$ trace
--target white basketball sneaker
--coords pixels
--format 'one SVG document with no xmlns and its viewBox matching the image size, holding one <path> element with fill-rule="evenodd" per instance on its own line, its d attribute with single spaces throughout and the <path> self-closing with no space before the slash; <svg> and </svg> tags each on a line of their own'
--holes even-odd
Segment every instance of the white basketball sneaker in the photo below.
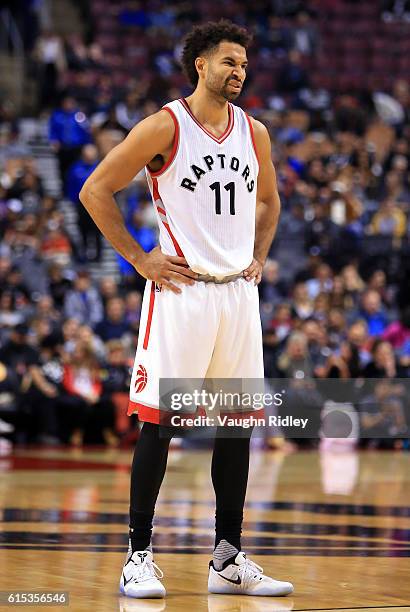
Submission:
<svg viewBox="0 0 410 612">
<path fill-rule="evenodd" d="M 291 594 L 294 589 L 292 583 L 279 581 L 264 575 L 261 567 L 246 557 L 245 553 L 239 552 L 235 558 L 234 562 L 228 564 L 219 571 L 215 570 L 212 560 L 209 565 L 208 591 L 212 593 L 263 596 L 285 596 Z"/>
<path fill-rule="evenodd" d="M 163 573 L 157 565 L 153 561 L 153 554 L 148 550 L 142 551 L 135 551 L 128 558 L 123 568 L 120 583 L 120 591 L 123 595 L 134 598 L 164 598 L 166 594 L 165 588 L 159 579 L 163 577 Z"/>
</svg>

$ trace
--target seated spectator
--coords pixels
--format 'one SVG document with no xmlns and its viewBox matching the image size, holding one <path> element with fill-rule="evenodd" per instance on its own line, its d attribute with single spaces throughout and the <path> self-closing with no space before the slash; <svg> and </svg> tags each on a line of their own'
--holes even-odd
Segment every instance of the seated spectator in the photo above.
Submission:
<svg viewBox="0 0 410 612">
<path fill-rule="evenodd" d="M 128 132 L 117 120 L 116 109 L 114 105 L 111 105 L 110 107 L 94 114 L 92 118 L 92 124 L 95 141 L 102 157 L 108 154 L 111 149 L 125 139 Z"/>
<path fill-rule="evenodd" d="M 3 450 L 6 449 L 9 451 L 13 448 L 10 440 L 5 436 L 11 436 L 16 429 L 15 425 L 20 426 L 19 411 L 20 387 L 18 378 L 12 368 L 0 361 L 0 444 Z M 13 438 L 18 440 L 21 434 L 18 430 Z"/>
<path fill-rule="evenodd" d="M 402 238 L 406 232 L 407 221 L 406 216 L 393 200 L 386 200 L 381 206 L 379 211 L 375 213 L 368 228 L 368 233 L 373 235 L 388 236 L 398 238 Z"/>
<path fill-rule="evenodd" d="M 316 268 L 314 274 L 314 278 L 309 279 L 306 283 L 307 288 L 310 299 L 315 299 L 319 293 L 328 293 L 332 291 L 333 285 L 333 274 L 331 269 L 329 265 L 325 263 L 320 263 Z"/>
<path fill-rule="evenodd" d="M 19 324 L 14 327 L 10 334 L 10 338 L 0 350 L 0 361 L 7 366 L 12 368 L 18 379 L 21 390 L 27 389 L 30 383 L 30 370 L 32 366 L 38 363 L 38 354 L 36 350 L 28 344 L 28 334 L 29 330 L 26 324 Z"/>
<path fill-rule="evenodd" d="M 330 298 L 328 294 L 329 293 L 321 292 L 316 297 L 314 300 L 313 313 L 313 317 L 318 321 L 324 322 L 327 320 L 330 307 Z"/>
<path fill-rule="evenodd" d="M 50 295 L 44 295 L 39 297 L 37 304 L 36 311 L 36 315 L 47 320 L 55 333 L 59 329 L 61 321 L 61 313 L 55 308 L 53 300 Z"/>
<path fill-rule="evenodd" d="M 44 317 L 36 317 L 30 320 L 30 342 L 32 346 L 39 347 L 45 338 L 52 334 L 53 330 L 48 319 Z"/>
<path fill-rule="evenodd" d="M 54 213 L 58 212 L 57 202 L 56 198 L 49 195 L 46 195 L 42 198 L 40 210 L 37 216 L 38 225 L 42 233 L 47 226 L 47 224 Z"/>
<path fill-rule="evenodd" d="M 80 324 L 78 320 L 74 318 L 69 318 L 65 320 L 62 326 L 62 353 L 65 361 L 68 361 L 75 349 L 78 338 L 78 334 L 80 326 Z"/>
<path fill-rule="evenodd" d="M 397 363 L 392 346 L 389 342 L 381 339 L 376 339 L 373 345 L 371 353 L 372 355 L 372 359 L 366 366 L 363 371 L 363 376 L 367 378 L 395 378 L 399 376 L 400 368 Z"/>
<path fill-rule="evenodd" d="M 277 361 L 277 367 L 282 376 L 288 378 L 295 378 L 300 379 L 313 377 L 314 367 L 309 354 L 307 336 L 302 332 L 296 331 L 291 333 L 287 340 L 285 349 L 279 357 Z"/>
<path fill-rule="evenodd" d="M 380 295 L 376 290 L 367 290 L 362 294 L 361 307 L 359 317 L 365 320 L 368 326 L 368 329 L 370 336 L 377 336 L 383 333 L 388 323 L 387 317 L 382 305 Z"/>
<path fill-rule="evenodd" d="M 80 325 L 77 330 L 75 337 L 75 342 L 81 344 L 89 350 L 96 357 L 99 362 L 103 362 L 106 357 L 106 349 L 103 341 L 89 326 L 85 325 Z"/>
<path fill-rule="evenodd" d="M 8 291 L 13 297 L 17 309 L 22 309 L 29 304 L 31 296 L 29 290 L 24 282 L 21 270 L 16 266 L 12 266 L 9 270 L 5 281 L 0 290 Z"/>
<path fill-rule="evenodd" d="M 103 308 L 101 299 L 96 288 L 92 286 L 89 271 L 83 270 L 78 272 L 77 276 L 74 282 L 74 288 L 67 293 L 64 302 L 64 313 L 66 318 L 73 318 L 78 320 L 80 324 L 85 324 L 93 327 L 99 323 L 103 318 Z"/>
<path fill-rule="evenodd" d="M 358 347 L 349 342 L 344 341 L 340 343 L 340 348 L 334 350 L 334 351 L 327 359 L 323 368 L 317 374 L 322 378 L 339 378 L 346 379 L 359 377 L 360 371 L 360 364 Z"/>
<path fill-rule="evenodd" d="M 372 341 L 370 337 L 366 321 L 362 320 L 358 320 L 348 329 L 347 340 L 359 350 L 359 356 L 360 366 L 364 368 L 371 359 L 371 351 Z"/>
<path fill-rule="evenodd" d="M 327 324 L 328 336 L 330 345 L 332 348 L 336 348 L 340 346 L 341 342 L 346 338 L 346 319 L 343 308 L 333 307 L 329 310 Z"/>
<path fill-rule="evenodd" d="M 261 284 L 260 282 L 259 288 L 260 302 L 271 304 L 272 308 L 275 306 L 285 298 L 287 294 L 287 289 L 285 281 L 279 278 L 279 265 L 277 261 L 268 258 L 265 263 L 263 270 Z"/>
<path fill-rule="evenodd" d="M 13 256 L 15 257 L 22 254 L 27 248 L 37 252 L 39 244 L 39 229 L 35 215 L 31 214 L 27 214 L 21 216 L 18 222 L 8 227 L 4 236 L 4 243 L 8 245 Z"/>
<path fill-rule="evenodd" d="M 384 331 L 381 336 L 381 339 L 390 343 L 394 350 L 400 351 L 410 339 L 410 305 L 401 311 L 399 320 L 391 323 Z"/>
<path fill-rule="evenodd" d="M 63 230 L 54 222 L 50 221 L 46 230 L 45 235 L 42 241 L 40 250 L 42 256 L 47 263 L 56 263 L 64 267 L 70 264 L 72 253 L 72 247 L 69 239 Z"/>
<path fill-rule="evenodd" d="M 105 442 L 111 444 L 114 435 L 114 413 L 112 404 L 100 401 L 103 390 L 99 365 L 93 353 L 86 347 L 78 343 L 70 361 L 64 368 L 63 386 L 69 397 L 64 415 L 66 422 L 65 431 L 69 431 L 69 442 L 74 446 L 82 446 L 86 431 L 93 441 L 98 435 L 102 436 Z"/>
<path fill-rule="evenodd" d="M 317 253 L 324 257 L 328 257 L 330 253 L 335 251 L 340 233 L 340 229 L 329 217 L 325 206 L 321 203 L 314 203 L 313 208 L 313 219 L 307 223 L 306 227 L 305 242 L 306 250 L 310 253 Z"/>
<path fill-rule="evenodd" d="M 84 434 L 87 425 L 90 418 L 93 407 L 97 405 L 102 391 L 102 387 L 99 375 L 98 364 L 93 353 L 81 344 L 77 343 L 70 360 L 64 367 L 63 380 L 63 386 L 64 390 L 68 395 L 68 405 L 63 416 L 65 423 L 63 431 L 67 432 L 67 426 L 68 424 L 69 438 L 69 442 L 74 446 L 81 446 L 83 442 Z"/>
<path fill-rule="evenodd" d="M 127 133 L 141 120 L 140 101 L 138 92 L 131 91 L 126 94 L 124 101 L 117 103 L 115 110 L 115 115 L 118 122 L 126 131 Z"/>
<path fill-rule="evenodd" d="M 116 280 L 112 277 L 105 277 L 100 280 L 99 285 L 99 292 L 103 302 L 104 310 L 107 306 L 107 302 L 114 297 L 118 297 L 119 293 L 118 285 Z"/>
<path fill-rule="evenodd" d="M 108 300 L 107 304 L 106 315 L 100 323 L 98 323 L 95 329 L 96 334 L 105 342 L 115 339 L 120 339 L 126 334 L 130 333 L 130 326 L 125 317 L 125 307 L 123 299 L 118 297 L 113 297 Z"/>
<path fill-rule="evenodd" d="M 396 170 L 392 169 L 391 171 L 387 172 L 384 178 L 384 188 L 379 195 L 380 200 L 395 202 L 397 206 L 401 204 L 408 204 L 410 200 L 410 191 L 405 181 L 405 176 L 407 168 L 407 162 L 405 159 L 403 170 Z M 404 158 L 400 157 L 397 159 L 401 160 Z M 400 160 L 399 165 L 402 163 Z"/>
<path fill-rule="evenodd" d="M 22 203 L 22 214 L 32 213 L 37 214 L 39 211 L 41 206 L 41 202 L 44 195 L 44 190 L 41 179 L 30 164 L 26 164 L 22 175 L 20 175 L 10 187 L 7 192 L 7 198 L 9 199 L 16 198 Z"/>
<path fill-rule="evenodd" d="M 273 334 L 274 338 L 273 342 L 276 344 L 284 340 L 288 336 L 293 327 L 291 306 L 287 303 L 280 303 L 275 307 L 274 315 L 266 329 L 266 336 Z"/>
<path fill-rule="evenodd" d="M 276 357 L 283 347 L 289 334 L 293 328 L 292 313 L 290 304 L 284 303 L 276 305 L 273 318 L 266 323 L 263 329 L 263 342 L 264 352 L 265 374 L 269 379 L 277 376 L 276 363 Z"/>
<path fill-rule="evenodd" d="M 363 292 L 365 288 L 365 284 L 358 271 L 357 265 L 353 264 L 349 264 L 344 266 L 341 272 L 341 276 L 344 284 L 346 295 L 350 297 L 353 305 L 358 305 L 358 298 L 359 294 Z"/>
<path fill-rule="evenodd" d="M 393 306 L 395 300 L 394 289 L 392 286 L 387 284 L 387 279 L 385 271 L 381 269 L 377 269 L 372 272 L 367 282 L 367 288 L 377 291 L 379 293 L 384 306 L 389 307 Z"/>
<path fill-rule="evenodd" d="M 24 312 L 16 310 L 15 299 L 12 293 L 6 290 L 1 292 L 0 299 L 0 329 L 1 331 L 13 328 L 18 325 L 24 323 Z"/>
<path fill-rule="evenodd" d="M 65 297 L 69 290 L 72 289 L 73 284 L 70 277 L 63 269 L 59 263 L 54 262 L 50 264 L 48 271 L 48 289 L 55 305 L 60 310 L 62 310 L 64 303 Z"/>
<path fill-rule="evenodd" d="M 125 299 L 125 318 L 127 322 L 134 331 L 138 331 L 141 312 L 142 298 L 141 294 L 137 291 L 131 291 L 127 293 Z"/>
<path fill-rule="evenodd" d="M 123 345 L 120 340 L 112 340 L 106 343 L 107 357 L 102 372 L 102 376 L 103 392 L 102 399 L 107 402 L 111 403 L 114 412 L 120 411 L 125 412 L 129 397 L 129 388 L 131 377 L 131 369 L 126 356 Z M 111 445 L 117 445 L 119 440 L 115 437 L 108 442 Z M 129 425 L 125 425 L 124 432 L 129 428 Z"/>
<path fill-rule="evenodd" d="M 37 435 L 37 441 L 44 444 L 55 444 L 59 442 L 59 417 L 58 410 L 61 399 L 64 392 L 62 383 L 64 370 L 58 348 L 58 342 L 57 337 L 50 335 L 42 339 L 39 349 L 39 358 L 38 363 L 32 366 L 31 371 L 32 382 L 29 393 L 29 399 L 32 417 L 35 424 L 35 431 Z"/>
<path fill-rule="evenodd" d="M 293 293 L 293 310 L 292 315 L 300 319 L 306 319 L 313 315 L 314 308 L 313 303 L 309 296 L 307 287 L 305 283 L 299 282 L 294 286 Z"/>
</svg>

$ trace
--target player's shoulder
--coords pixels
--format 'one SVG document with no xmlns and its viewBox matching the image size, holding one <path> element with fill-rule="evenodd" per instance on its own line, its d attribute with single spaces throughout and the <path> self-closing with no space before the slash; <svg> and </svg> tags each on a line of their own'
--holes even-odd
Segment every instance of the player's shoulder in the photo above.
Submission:
<svg viewBox="0 0 410 612">
<path fill-rule="evenodd" d="M 162 107 L 161 109 L 144 119 L 143 122 L 155 128 L 157 132 L 168 132 L 173 133 L 175 130 L 175 121 L 174 116 L 171 110 L 167 107 Z"/>
<path fill-rule="evenodd" d="M 260 121 L 249 115 L 248 115 L 250 123 L 251 123 L 255 136 L 265 137 L 268 136 L 268 131 L 265 125 Z"/>
<path fill-rule="evenodd" d="M 148 139 L 149 141 L 157 143 L 162 146 L 167 146 L 168 143 L 172 143 L 175 135 L 176 127 L 173 115 L 163 107 L 159 110 L 140 121 L 131 131 L 130 133 L 134 139 L 138 139 L 140 142 Z"/>
</svg>

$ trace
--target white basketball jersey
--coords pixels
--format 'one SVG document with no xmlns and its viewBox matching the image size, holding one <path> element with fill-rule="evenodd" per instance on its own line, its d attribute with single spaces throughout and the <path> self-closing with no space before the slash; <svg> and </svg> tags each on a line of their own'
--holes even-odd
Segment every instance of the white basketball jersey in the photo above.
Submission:
<svg viewBox="0 0 410 612">
<path fill-rule="evenodd" d="M 254 249 L 257 178 L 259 168 L 250 120 L 242 109 L 229 103 L 229 121 L 225 132 L 218 138 L 203 127 L 192 114 L 186 101 L 181 99 L 170 102 L 163 107 L 171 114 L 175 124 L 174 146 L 170 158 L 160 171 L 153 172 L 146 168 L 147 178 L 157 214 L 160 231 L 160 247 L 165 254 L 184 256 L 192 270 L 201 274 L 209 274 L 218 278 L 239 273 L 251 263 Z"/>
</svg>

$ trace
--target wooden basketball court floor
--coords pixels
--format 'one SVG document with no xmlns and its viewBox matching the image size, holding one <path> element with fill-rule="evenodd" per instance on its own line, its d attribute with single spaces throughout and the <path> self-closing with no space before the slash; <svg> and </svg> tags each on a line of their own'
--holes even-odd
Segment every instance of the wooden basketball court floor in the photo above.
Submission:
<svg viewBox="0 0 410 612">
<path fill-rule="evenodd" d="M 167 474 L 158 504 L 154 543 L 155 559 L 165 574 L 164 582 L 168 593 L 167 600 L 132 600 L 118 596 L 117 587 L 127 543 L 129 469 L 132 451 L 26 449 L 15 451 L 11 457 L 0 457 L 0 514 L 2 525 L 0 545 L 0 591 L 69 591 L 69 609 L 77 611 L 201 611 L 216 612 L 376 610 L 390 612 L 410 609 L 410 454 L 389 452 L 343 452 L 322 454 L 316 451 L 285 454 L 253 450 L 242 548 L 272 576 L 295 583 L 295 594 L 285 598 L 207 595 L 207 568 L 213 540 L 213 492 L 210 480 L 210 451 L 171 450 Z"/>
</svg>

